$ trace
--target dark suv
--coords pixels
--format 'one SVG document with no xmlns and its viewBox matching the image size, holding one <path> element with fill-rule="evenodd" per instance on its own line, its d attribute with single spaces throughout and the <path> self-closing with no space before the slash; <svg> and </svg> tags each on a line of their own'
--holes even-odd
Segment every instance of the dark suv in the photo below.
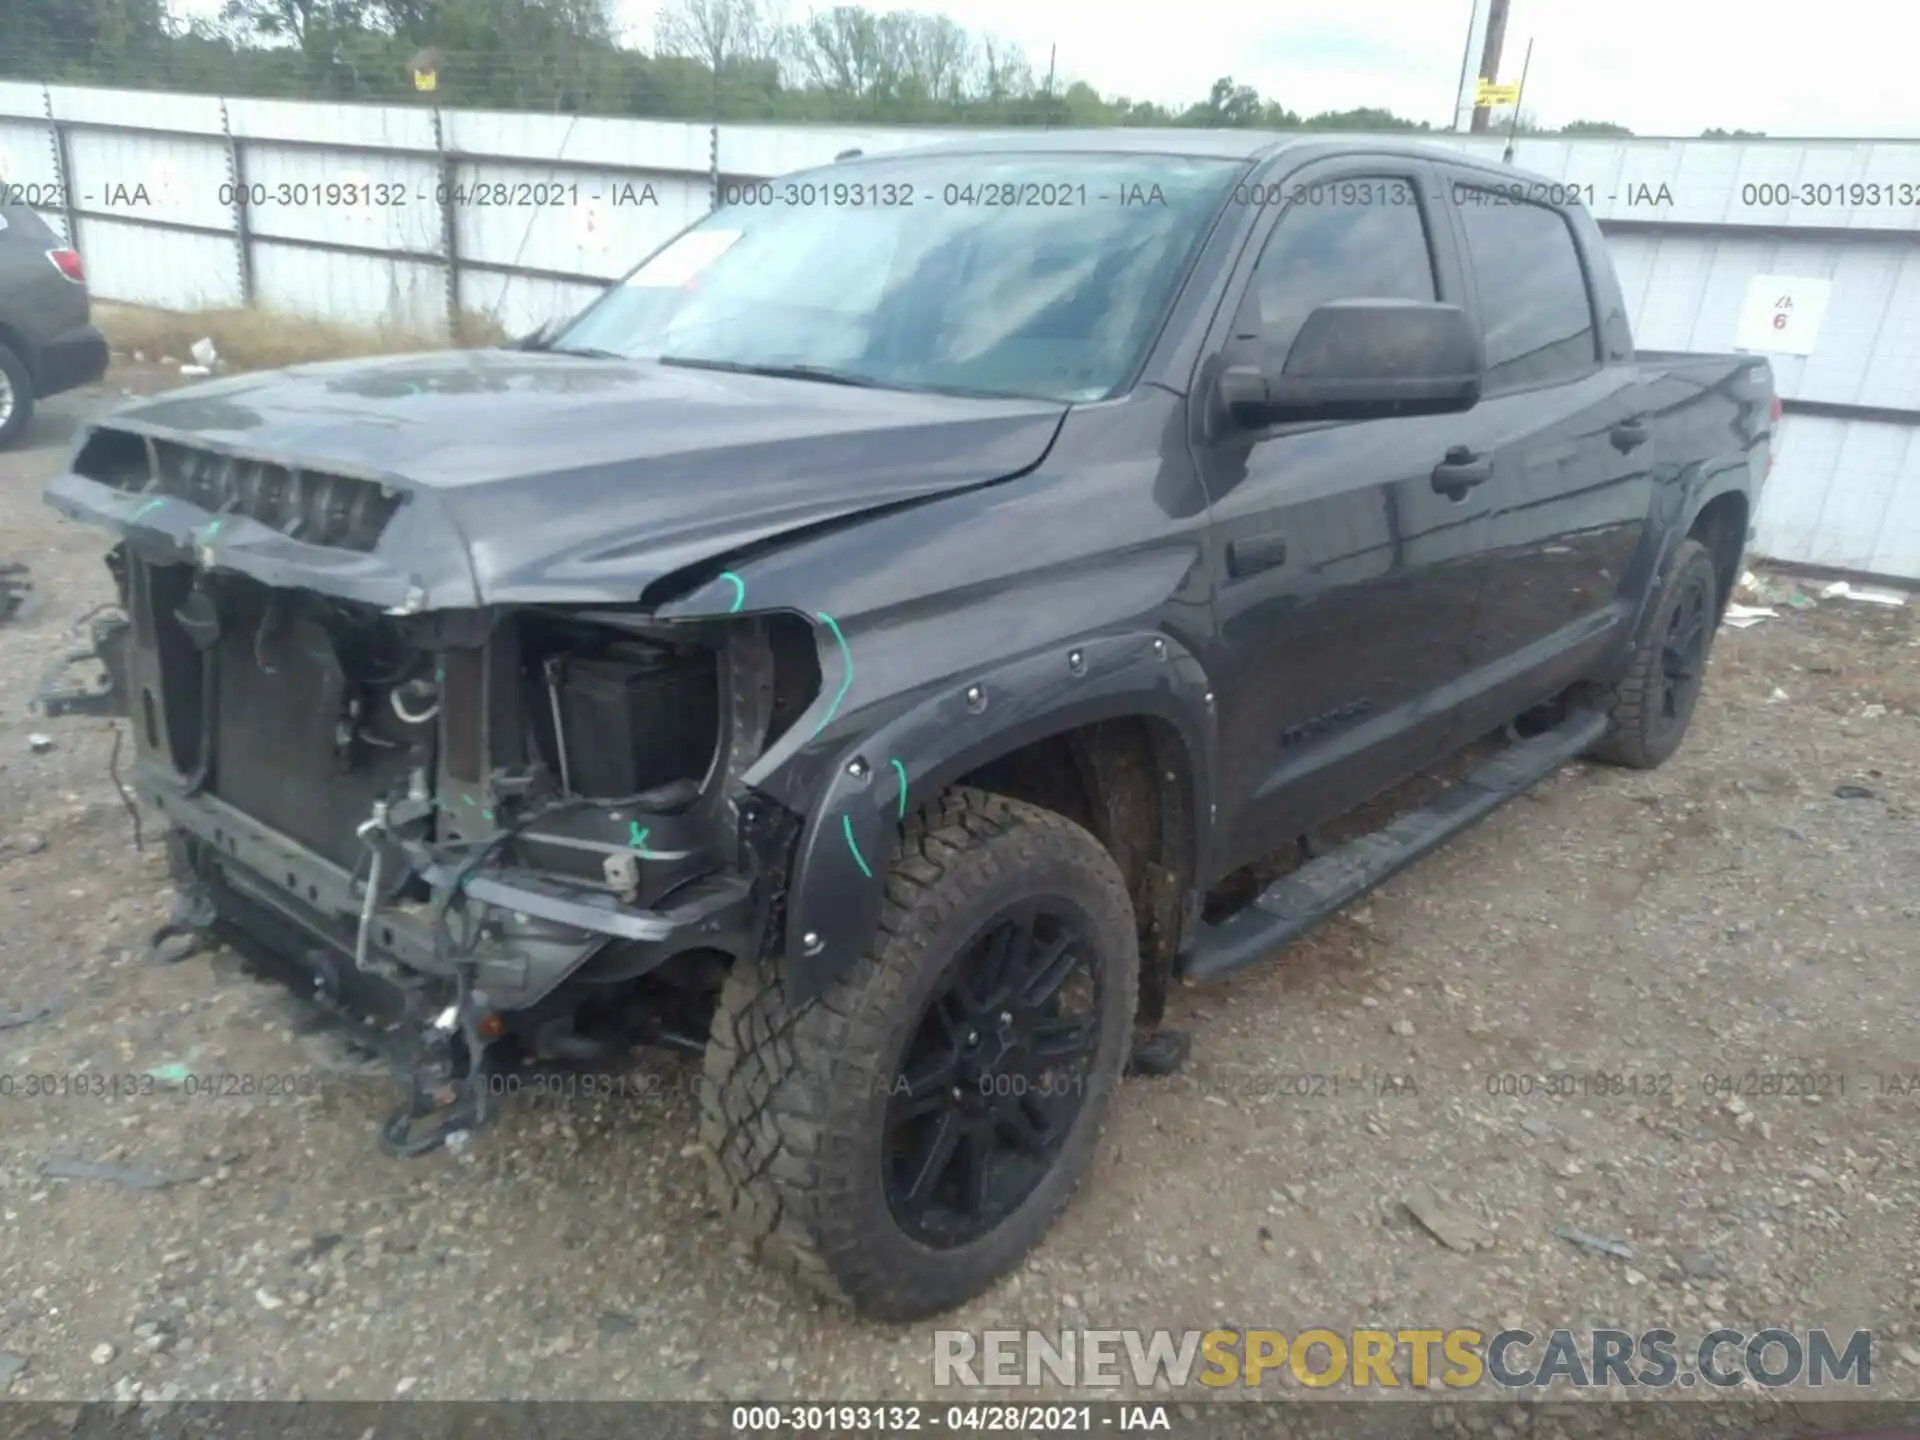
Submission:
<svg viewBox="0 0 1920 1440">
<path fill-rule="evenodd" d="M 89 323 L 89 294 L 82 260 L 33 209 L 23 205 L 0 205 L 0 449 L 23 434 L 37 400 L 97 381 L 107 369 L 109 350 L 101 333 Z"/>
</svg>

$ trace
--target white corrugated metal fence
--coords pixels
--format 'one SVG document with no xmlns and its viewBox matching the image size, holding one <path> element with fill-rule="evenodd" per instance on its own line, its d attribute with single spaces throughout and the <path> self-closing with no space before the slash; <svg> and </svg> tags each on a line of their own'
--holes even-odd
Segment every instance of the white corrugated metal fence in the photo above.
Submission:
<svg viewBox="0 0 1920 1440">
<path fill-rule="evenodd" d="M 600 286 L 708 209 L 714 136 L 706 124 L 194 96 L 0 82 L 0 185 L 37 206 L 84 252 L 95 293 L 106 299 L 185 310 L 256 304 L 340 322 L 443 332 L 458 311 L 485 314 L 515 334 L 585 304 Z M 1758 551 L 1776 558 L 1920 581 L 1920 142 L 1583 140 L 1522 138 L 1517 163 L 1579 189 L 1610 238 L 1640 345 L 1650 349 L 1731 350 L 1756 276 L 1830 286 L 1810 354 L 1771 354 L 1788 409 L 1778 463 L 1759 517 Z M 725 125 L 718 134 L 718 166 L 729 180 L 763 178 L 824 162 L 851 146 L 873 153 L 955 136 L 955 131 Z M 1498 159 L 1500 138 L 1436 136 L 1440 141 Z"/>
</svg>

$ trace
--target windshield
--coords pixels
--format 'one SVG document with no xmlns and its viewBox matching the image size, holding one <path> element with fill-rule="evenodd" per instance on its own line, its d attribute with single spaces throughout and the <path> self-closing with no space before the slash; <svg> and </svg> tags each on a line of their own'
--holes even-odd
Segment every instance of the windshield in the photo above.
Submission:
<svg viewBox="0 0 1920 1440">
<path fill-rule="evenodd" d="M 648 260 L 553 339 L 550 348 L 711 367 L 773 370 L 844 383 L 1080 401 L 1105 397 L 1125 385 L 1243 162 L 1148 155 L 1022 154 L 906 158 L 725 187 L 730 202 Z"/>
</svg>

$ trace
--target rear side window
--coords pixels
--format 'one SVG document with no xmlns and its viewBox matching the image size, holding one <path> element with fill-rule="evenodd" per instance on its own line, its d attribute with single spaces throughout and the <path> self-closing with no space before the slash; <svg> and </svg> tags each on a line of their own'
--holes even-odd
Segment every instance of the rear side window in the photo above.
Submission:
<svg viewBox="0 0 1920 1440">
<path fill-rule="evenodd" d="M 1486 335 L 1488 393 L 1568 380 L 1591 371 L 1597 360 L 1596 334 L 1584 272 L 1571 230 L 1562 215 L 1553 209 L 1469 186 L 1455 188 Z"/>
<path fill-rule="evenodd" d="M 1354 299 L 1399 299 L 1433 302 L 1437 297 L 1429 240 L 1412 181 L 1395 177 L 1351 177 L 1317 183 L 1285 186 L 1286 205 L 1260 257 L 1235 331 L 1242 336 L 1261 330 L 1276 355 L 1286 355 L 1309 313 L 1325 303 Z"/>
</svg>

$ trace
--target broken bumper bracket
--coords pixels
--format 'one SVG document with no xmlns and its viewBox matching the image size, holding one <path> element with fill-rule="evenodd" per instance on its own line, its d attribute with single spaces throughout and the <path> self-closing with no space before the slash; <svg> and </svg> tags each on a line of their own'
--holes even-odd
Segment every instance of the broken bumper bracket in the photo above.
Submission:
<svg viewBox="0 0 1920 1440">
<path fill-rule="evenodd" d="M 401 1066 L 408 1095 L 380 1127 L 379 1140 L 382 1151 L 393 1158 L 412 1158 L 431 1153 L 462 1133 L 471 1134 L 489 1122 L 494 1107 L 485 1043 L 479 1035 L 470 995 L 463 986 L 461 998 L 430 1026 L 411 1062 Z"/>
<path fill-rule="evenodd" d="M 102 615 L 92 622 L 91 647 L 72 651 L 58 658 L 43 675 L 33 698 L 34 705 L 47 717 L 82 716 L 115 718 L 127 716 L 127 643 L 131 624 L 123 613 Z M 92 687 L 75 687 L 64 684 L 67 673 L 79 664 L 97 662 L 104 671 L 100 681 Z"/>
<path fill-rule="evenodd" d="M 211 891 L 203 883 L 175 891 L 170 919 L 150 933 L 145 950 L 145 962 L 152 965 L 171 965 L 180 963 L 213 945 L 218 914 Z"/>
</svg>

